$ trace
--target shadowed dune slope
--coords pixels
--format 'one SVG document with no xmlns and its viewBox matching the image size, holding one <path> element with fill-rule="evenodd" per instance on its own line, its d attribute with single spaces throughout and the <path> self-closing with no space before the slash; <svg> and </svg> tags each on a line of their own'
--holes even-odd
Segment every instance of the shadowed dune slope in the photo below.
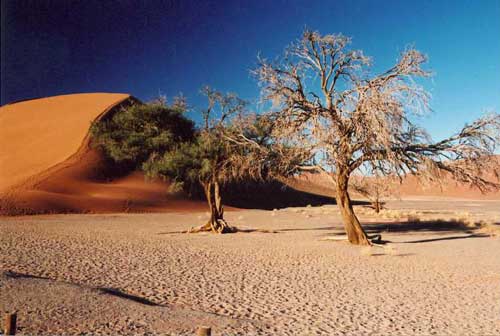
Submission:
<svg viewBox="0 0 500 336">
<path fill-rule="evenodd" d="M 119 103 L 129 98 L 127 94 L 109 94 L 97 93 L 93 94 L 78 94 L 58 96 L 40 99 L 30 100 L 0 107 L 0 165 L 0 193 L 35 178 L 40 174 L 58 164 L 63 162 L 73 155 L 78 152 L 88 134 L 90 123 L 97 118 L 104 112 Z"/>
<path fill-rule="evenodd" d="M 9 215 L 72 212 L 97 212 L 156 211 L 194 209 L 204 209 L 204 203 L 189 200 L 177 195 L 167 195 L 168 184 L 162 181 L 147 182 L 141 173 L 126 173 L 108 161 L 98 152 L 90 148 L 88 132 L 91 122 L 136 99 L 126 94 L 91 93 L 66 95 L 25 101 L 1 107 L 0 112 L 0 207 L 0 213 Z"/>
</svg>

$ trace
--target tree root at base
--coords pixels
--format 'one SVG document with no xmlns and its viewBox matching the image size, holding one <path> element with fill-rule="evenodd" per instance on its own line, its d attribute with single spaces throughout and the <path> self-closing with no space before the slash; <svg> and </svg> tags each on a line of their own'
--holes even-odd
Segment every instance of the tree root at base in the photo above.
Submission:
<svg viewBox="0 0 500 336">
<path fill-rule="evenodd" d="M 183 233 L 198 233 L 202 232 L 223 233 L 255 233 L 253 232 L 262 233 L 278 233 L 278 231 L 266 229 L 241 229 L 233 226 L 229 226 L 224 220 L 225 225 L 223 230 L 218 230 L 213 228 L 212 224 L 209 220 L 207 223 L 198 227 L 193 227 Z"/>
<path fill-rule="evenodd" d="M 227 233 L 232 233 L 237 232 L 236 228 L 228 225 L 226 221 L 223 219 L 218 219 L 214 221 L 210 220 L 205 224 L 201 226 L 195 228 L 195 227 L 190 228 L 187 232 L 188 233 L 211 232 L 220 234 Z"/>
</svg>

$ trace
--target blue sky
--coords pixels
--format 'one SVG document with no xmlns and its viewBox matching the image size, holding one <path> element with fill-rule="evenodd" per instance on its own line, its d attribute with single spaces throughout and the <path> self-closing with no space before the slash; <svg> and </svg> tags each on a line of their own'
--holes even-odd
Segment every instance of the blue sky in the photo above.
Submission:
<svg viewBox="0 0 500 336">
<path fill-rule="evenodd" d="M 84 1 L 44 0 L 34 1 L 12 0 L 2 2 L 2 25 L 1 104 L 23 99 L 78 92 L 126 92 L 146 101 L 161 93 L 171 97 L 182 91 L 192 106 L 204 106 L 204 99 L 198 93 L 201 86 L 208 84 L 219 90 L 235 92 L 248 100 L 257 100 L 259 93 L 257 84 L 248 71 L 255 67 L 257 53 L 269 58 L 277 57 L 288 43 L 299 37 L 305 26 L 325 34 L 341 32 L 353 38 L 353 47 L 364 51 L 374 59 L 374 71 L 381 71 L 391 66 L 405 46 L 412 45 L 429 56 L 428 68 L 434 72 L 433 79 L 424 83 L 432 95 L 432 113 L 421 121 L 436 139 L 449 134 L 488 110 L 500 111 L 500 0 L 391 1 L 387 0 L 305 1 L 126 1 Z"/>
</svg>

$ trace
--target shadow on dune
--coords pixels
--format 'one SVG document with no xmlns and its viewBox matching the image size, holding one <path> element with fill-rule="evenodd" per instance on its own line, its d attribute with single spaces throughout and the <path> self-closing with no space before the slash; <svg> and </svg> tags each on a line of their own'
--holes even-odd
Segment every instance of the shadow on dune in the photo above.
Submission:
<svg viewBox="0 0 500 336">
<path fill-rule="evenodd" d="M 335 198 L 314 193 L 298 190 L 278 181 L 271 181 L 269 182 L 252 182 L 232 183 L 225 186 L 223 192 L 224 202 L 227 206 L 245 209 L 254 209 L 269 210 L 290 207 L 303 207 L 308 205 L 315 206 L 336 204 Z M 365 202 L 355 201 L 354 204 L 361 205 L 365 205 L 369 203 Z"/>
</svg>

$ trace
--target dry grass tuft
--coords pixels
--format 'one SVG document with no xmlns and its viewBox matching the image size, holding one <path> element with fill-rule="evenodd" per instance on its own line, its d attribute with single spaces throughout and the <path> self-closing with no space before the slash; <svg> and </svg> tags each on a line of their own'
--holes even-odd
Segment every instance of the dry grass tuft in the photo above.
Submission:
<svg viewBox="0 0 500 336">
<path fill-rule="evenodd" d="M 412 214 L 407 216 L 407 222 L 410 223 L 420 223 L 421 221 L 421 216 L 414 214 Z"/>
<path fill-rule="evenodd" d="M 424 210 L 420 211 L 416 210 L 399 210 L 383 209 L 377 214 L 374 210 L 367 207 L 360 207 L 355 210 L 358 215 L 389 220 L 394 220 L 401 223 L 405 222 L 409 224 L 417 225 L 421 224 L 434 225 L 437 227 L 448 227 L 452 226 L 465 231 L 474 231 L 478 233 L 486 234 L 492 237 L 500 237 L 500 217 L 495 219 L 489 218 L 484 218 L 479 214 L 474 215 L 466 211 L 457 212 L 445 210 L 429 211 Z"/>
<path fill-rule="evenodd" d="M 454 219 L 458 222 L 461 223 L 466 227 L 470 229 L 475 229 L 478 227 L 478 223 L 476 221 L 469 212 L 459 212 L 457 217 Z"/>
<path fill-rule="evenodd" d="M 485 234 L 489 235 L 491 237 L 500 237 L 500 225 L 493 220 L 489 220 L 485 221 L 481 221 L 478 225 L 479 225 L 479 227 L 478 231 Z"/>
</svg>

